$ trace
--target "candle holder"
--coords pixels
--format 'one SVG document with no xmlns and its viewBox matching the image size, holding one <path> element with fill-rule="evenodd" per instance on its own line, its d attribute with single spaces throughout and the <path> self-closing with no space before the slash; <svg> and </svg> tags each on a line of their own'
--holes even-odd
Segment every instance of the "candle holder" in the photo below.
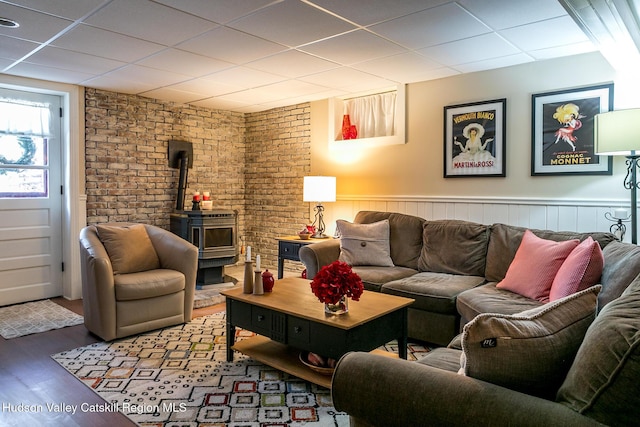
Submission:
<svg viewBox="0 0 640 427">
<path fill-rule="evenodd" d="M 631 215 L 627 214 L 624 216 L 617 212 L 614 215 L 609 212 L 605 212 L 604 216 L 608 220 L 614 222 L 610 227 L 610 232 L 616 236 L 622 242 L 626 233 L 626 227 L 625 222 L 629 222 L 631 218 Z"/>
</svg>

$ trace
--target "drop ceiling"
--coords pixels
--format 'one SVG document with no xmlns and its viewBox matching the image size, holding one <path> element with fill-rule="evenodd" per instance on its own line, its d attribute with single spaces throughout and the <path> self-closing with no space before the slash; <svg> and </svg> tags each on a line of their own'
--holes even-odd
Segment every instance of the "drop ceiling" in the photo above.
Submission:
<svg viewBox="0 0 640 427">
<path fill-rule="evenodd" d="M 597 46 L 557 0 L 263 0 L 0 0 L 0 16 L 20 23 L 18 28 L 0 27 L 0 73 L 48 80 L 225 110 L 252 112 L 326 98 L 383 89 L 398 85 L 598 50 Z"/>
</svg>

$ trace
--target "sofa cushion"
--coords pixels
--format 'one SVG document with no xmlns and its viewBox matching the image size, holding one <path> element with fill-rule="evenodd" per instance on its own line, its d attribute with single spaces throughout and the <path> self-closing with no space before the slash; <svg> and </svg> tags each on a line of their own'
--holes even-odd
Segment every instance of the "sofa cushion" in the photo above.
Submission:
<svg viewBox="0 0 640 427">
<path fill-rule="evenodd" d="M 498 282 L 504 278 L 519 246 L 523 236 L 527 228 L 520 227 L 502 224 L 493 224 L 491 228 L 487 254 L 487 262 L 485 270 L 485 276 L 489 282 Z M 575 239 L 582 241 L 589 236 L 598 241 L 603 249 L 609 244 L 616 241 L 614 234 L 602 232 L 582 233 L 529 229 L 538 237 L 549 240 L 560 241 Z"/>
<path fill-rule="evenodd" d="M 638 409 L 640 405 L 640 395 L 637 391 L 640 367 L 640 276 L 636 278 L 620 297 L 605 306 L 587 331 L 582 344 L 568 373 L 557 395 L 557 401 L 579 412 L 607 425 L 638 425 Z"/>
<path fill-rule="evenodd" d="M 528 229 L 524 234 L 520 245 L 504 279 L 495 286 L 500 289 L 505 289 L 542 302 L 548 302 L 550 289 L 556 274 L 568 256 L 579 243 L 578 239 L 559 242 L 539 238 Z"/>
<path fill-rule="evenodd" d="M 601 310 L 608 303 L 619 297 L 623 292 L 634 280 L 640 273 L 640 247 L 634 244 L 618 242 L 614 242 L 603 248 L 603 255 L 605 260 L 601 280 L 603 289 L 598 299 L 598 309 Z"/>
<path fill-rule="evenodd" d="M 493 313 L 512 314 L 517 313 L 543 305 L 542 302 L 525 297 L 507 290 L 496 288 L 496 282 L 491 282 L 484 285 L 465 291 L 458 295 L 456 302 L 456 308 L 461 317 L 461 324 L 463 325 L 482 313 Z"/>
<path fill-rule="evenodd" d="M 428 221 L 424 222 L 423 241 L 423 246 L 418 263 L 418 270 L 423 271 L 478 276 L 484 277 L 488 242 L 489 238 L 489 226 L 461 220 L 442 220 L 440 221 Z"/>
<path fill-rule="evenodd" d="M 418 259 L 422 248 L 422 234 L 424 219 L 415 216 L 390 212 L 364 211 L 360 211 L 354 219 L 354 223 L 370 223 L 388 219 L 390 227 L 390 249 L 391 255 L 394 265 L 413 269 L 417 270 Z"/>
<path fill-rule="evenodd" d="M 458 372 L 460 368 L 460 357 L 463 351 L 455 349 L 443 347 L 439 347 L 428 352 L 427 355 L 417 360 L 417 363 L 453 372 Z"/>
<path fill-rule="evenodd" d="M 599 283 L 604 265 L 604 259 L 602 251 L 598 242 L 596 242 L 589 236 L 572 251 L 561 266 L 553 280 L 549 295 L 549 300 L 553 301 L 592 286 Z"/>
<path fill-rule="evenodd" d="M 476 287 L 484 282 L 484 278 L 477 276 L 467 276 L 441 273 L 425 272 L 421 272 L 406 278 L 386 283 L 382 287 L 381 292 L 388 294 L 410 298 L 416 301 L 410 306 L 415 309 L 447 314 L 457 314 L 456 309 L 456 299 L 459 294 L 464 291 Z"/>
<path fill-rule="evenodd" d="M 121 274 L 114 277 L 115 297 L 116 301 L 123 301 L 147 299 L 182 291 L 185 289 L 185 277 L 180 271 L 165 269 L 157 269 L 148 271 L 125 274 Z"/>
<path fill-rule="evenodd" d="M 340 235 L 340 251 L 339 260 L 353 266 L 363 265 L 389 267 L 394 266 L 390 256 L 389 237 L 389 220 L 384 220 L 368 224 L 355 224 L 342 220 L 337 220 L 336 223 L 338 231 Z"/>
<path fill-rule="evenodd" d="M 396 280 L 411 276 L 417 273 L 417 271 L 409 268 L 396 266 L 392 267 L 360 266 L 352 267 L 354 272 L 359 275 L 362 280 L 366 290 L 376 291 L 380 291 L 383 284 Z"/>
<path fill-rule="evenodd" d="M 134 224 L 129 226 L 96 225 L 98 236 L 105 248 L 109 256 L 112 266 L 114 274 L 124 274 L 150 270 L 160 268 L 160 261 L 146 230 L 144 224 Z"/>
<path fill-rule="evenodd" d="M 464 357 L 462 368 L 465 375 L 523 392 L 547 398 L 555 395 L 569 368 L 589 326 L 595 317 L 597 295 L 601 288 L 600 284 L 585 290 L 536 308 L 512 315 L 486 313 L 478 316 L 464 327 L 462 342 Z"/>
</svg>

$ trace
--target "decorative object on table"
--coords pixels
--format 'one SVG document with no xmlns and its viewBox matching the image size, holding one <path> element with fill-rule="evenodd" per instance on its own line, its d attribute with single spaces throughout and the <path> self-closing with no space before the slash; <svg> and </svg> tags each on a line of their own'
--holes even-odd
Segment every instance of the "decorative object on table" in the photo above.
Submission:
<svg viewBox="0 0 640 427">
<path fill-rule="evenodd" d="M 266 270 L 262 273 L 262 283 L 264 292 L 272 292 L 275 282 L 273 275 L 268 269 L 264 269 Z"/>
<path fill-rule="evenodd" d="M 199 211 L 200 209 L 200 195 L 199 191 L 196 191 L 193 196 L 192 203 L 192 210 L 195 211 Z"/>
<path fill-rule="evenodd" d="M 299 356 L 300 361 L 306 366 L 312 370 L 322 375 L 333 375 L 334 370 L 336 365 L 336 360 L 331 358 L 327 358 L 311 352 L 301 352 Z"/>
<path fill-rule="evenodd" d="M 623 208 L 617 208 L 610 212 L 605 212 L 604 216 L 608 220 L 614 222 L 610 227 L 610 232 L 614 234 L 621 241 L 623 241 L 626 233 L 626 226 L 623 222 L 629 222 L 631 216 L 628 210 Z"/>
<path fill-rule="evenodd" d="M 213 203 L 210 199 L 210 192 L 204 192 L 202 198 L 202 203 L 201 201 L 202 209 L 207 210 L 212 210 L 213 204 Z"/>
<path fill-rule="evenodd" d="M 351 124 L 350 116 L 347 111 L 347 107 L 345 104 L 345 114 L 343 115 L 342 130 L 342 139 L 345 140 L 356 139 L 358 134 L 356 126 Z"/>
<path fill-rule="evenodd" d="M 254 274 L 253 267 L 251 259 L 251 246 L 247 246 L 246 251 L 246 256 L 245 261 L 243 291 L 246 294 L 252 294 L 254 286 L 253 279 Z"/>
<path fill-rule="evenodd" d="M 596 115 L 594 128 L 595 134 L 595 152 L 601 155 L 616 156 L 626 156 L 627 173 L 624 182 L 624 187 L 631 191 L 631 240 L 633 244 L 637 244 L 637 193 L 638 185 L 637 178 L 638 160 L 640 156 L 640 141 L 636 141 L 637 126 L 640 119 L 640 109 L 627 109 L 612 111 Z"/>
<path fill-rule="evenodd" d="M 264 289 L 262 281 L 262 272 L 260 269 L 260 255 L 256 255 L 256 266 L 254 272 L 254 276 L 253 295 L 264 295 Z"/>
<path fill-rule="evenodd" d="M 463 177 L 506 177 L 506 99 L 497 99 L 495 100 L 448 106 L 444 107 L 445 121 L 444 152 L 444 178 Z"/>
<path fill-rule="evenodd" d="M 352 269 L 348 264 L 340 261 L 335 261 L 330 264 L 322 267 L 311 282 L 310 286 L 314 294 L 319 300 L 325 304 L 325 312 L 329 314 L 344 314 L 348 312 L 348 299 L 350 298 L 357 302 L 365 289 L 361 279 Z"/>
<path fill-rule="evenodd" d="M 316 231 L 316 227 L 312 225 L 306 225 L 303 229 L 298 232 L 298 236 L 299 236 L 301 240 L 308 240 Z"/>
<path fill-rule="evenodd" d="M 325 228 L 325 224 L 323 218 L 324 207 L 321 203 L 326 202 L 336 202 L 336 177 L 324 176 L 305 176 L 303 183 L 303 201 L 308 202 L 316 202 L 315 210 L 315 216 L 313 224 L 316 228 L 315 233 L 310 237 L 317 238 L 327 238 L 328 236 L 324 234 Z"/>
<path fill-rule="evenodd" d="M 594 132 L 595 124 L 595 115 L 613 110 L 613 83 L 532 95 L 532 137 L 531 176 L 571 174 L 594 175 L 612 175 L 612 158 L 606 156 L 604 150 L 599 150 Z M 613 131 L 615 135 L 626 135 L 615 143 L 628 144 L 630 133 L 625 133 L 620 130 Z"/>
</svg>

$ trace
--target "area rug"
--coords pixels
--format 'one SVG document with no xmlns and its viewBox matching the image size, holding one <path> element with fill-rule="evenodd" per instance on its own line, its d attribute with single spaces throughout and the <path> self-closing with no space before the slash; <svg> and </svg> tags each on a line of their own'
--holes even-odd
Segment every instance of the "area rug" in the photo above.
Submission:
<svg viewBox="0 0 640 427">
<path fill-rule="evenodd" d="M 348 426 L 348 415 L 335 410 L 332 405 L 330 391 L 257 362 L 236 352 L 233 362 L 226 362 L 225 312 L 197 318 L 187 324 L 112 342 L 98 343 L 53 355 L 52 358 L 106 401 L 105 405 L 93 409 L 97 411 L 121 412 L 140 426 L 169 427 L 179 426 L 198 427 L 231 426 Z M 429 349 L 412 343 L 409 347 L 409 358 L 413 359 Z M 238 328 L 236 340 L 242 340 L 255 334 Z M 388 346 L 389 351 L 397 350 L 397 345 L 393 342 Z"/>
<path fill-rule="evenodd" d="M 196 289 L 194 296 L 194 308 L 201 308 L 210 306 L 225 302 L 225 297 L 219 293 L 220 291 L 233 288 L 236 284 L 229 282 L 205 286 L 201 289 Z"/>
<path fill-rule="evenodd" d="M 49 300 L 43 300 L 14 305 L 0 308 L 0 334 L 4 339 L 9 339 L 36 333 L 82 324 L 84 320 L 83 316 L 77 314 Z"/>
</svg>

